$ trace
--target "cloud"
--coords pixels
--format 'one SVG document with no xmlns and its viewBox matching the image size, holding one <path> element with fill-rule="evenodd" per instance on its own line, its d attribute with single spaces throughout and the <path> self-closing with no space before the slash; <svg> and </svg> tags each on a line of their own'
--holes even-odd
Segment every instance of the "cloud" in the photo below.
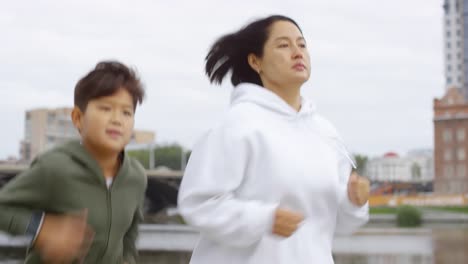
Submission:
<svg viewBox="0 0 468 264">
<path fill-rule="evenodd" d="M 334 122 L 352 149 L 358 152 L 375 155 L 391 150 L 402 152 L 415 148 L 432 146 L 432 98 L 443 94 L 442 27 L 442 11 L 440 0 L 388 1 L 357 0 L 353 1 L 216 1 L 212 0 L 190 1 L 70 1 L 44 0 L 25 3 L 16 1 L 5 3 L 0 11 L 0 32 L 2 39 L 0 74 L 1 122 L 9 125 L 0 132 L 1 143 L 0 158 L 17 154 L 23 133 L 24 110 L 38 107 L 71 106 L 75 82 L 102 59 L 118 59 L 137 68 L 146 84 L 148 97 L 137 113 L 136 127 L 157 131 L 159 142 L 179 142 L 189 149 L 200 135 L 219 120 L 228 106 L 230 86 L 217 87 L 210 85 L 203 72 L 204 55 L 215 39 L 244 25 L 254 18 L 275 13 L 291 16 L 299 22 L 307 39 L 312 59 L 312 78 L 304 87 L 304 94 L 315 99 L 322 113 Z"/>
</svg>

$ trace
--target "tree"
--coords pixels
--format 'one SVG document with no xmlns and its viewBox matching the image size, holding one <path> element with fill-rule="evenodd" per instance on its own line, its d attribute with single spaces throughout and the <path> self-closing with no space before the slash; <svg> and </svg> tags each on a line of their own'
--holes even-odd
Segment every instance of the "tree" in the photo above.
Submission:
<svg viewBox="0 0 468 264">
<path fill-rule="evenodd" d="M 356 154 L 355 153 L 354 158 L 357 168 L 354 170 L 360 175 L 365 175 L 366 171 L 366 169 L 368 161 L 368 157 L 364 155 Z"/>
<path fill-rule="evenodd" d="M 156 167 L 160 166 L 164 166 L 174 170 L 180 170 L 181 168 L 181 164 L 182 152 L 183 150 L 181 146 L 177 144 L 173 144 L 171 145 L 163 146 L 159 146 L 155 148 L 154 153 L 155 163 L 154 163 Z"/>
<path fill-rule="evenodd" d="M 176 144 L 169 144 L 171 145 L 156 146 L 154 150 L 154 163 L 155 167 L 163 166 L 169 168 L 173 170 L 181 170 L 182 162 L 186 163 L 191 153 L 190 151 L 185 151 L 180 145 Z M 149 168 L 149 150 L 138 150 L 134 151 L 128 151 L 128 154 L 141 162 L 143 166 L 147 169 Z M 185 158 L 183 161 L 183 154 Z"/>
<path fill-rule="evenodd" d="M 136 159 L 142 164 L 144 168 L 148 169 L 149 167 L 149 150 L 134 150 L 130 151 L 127 151 L 127 154 L 132 157 Z"/>
<path fill-rule="evenodd" d="M 421 177 L 421 167 L 418 163 L 414 162 L 412 165 L 411 170 L 411 174 L 413 179 L 415 180 L 419 180 Z"/>
</svg>

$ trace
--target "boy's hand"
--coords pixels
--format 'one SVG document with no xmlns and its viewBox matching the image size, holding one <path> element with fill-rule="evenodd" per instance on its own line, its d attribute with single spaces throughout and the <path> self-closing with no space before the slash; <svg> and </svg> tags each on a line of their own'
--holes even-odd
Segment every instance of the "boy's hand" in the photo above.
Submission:
<svg viewBox="0 0 468 264">
<path fill-rule="evenodd" d="M 348 196 L 350 201 L 355 205 L 360 207 L 362 206 L 368 201 L 370 189 L 370 184 L 369 180 L 365 178 L 360 176 L 355 172 L 353 172 L 350 177 L 348 181 Z"/>
<path fill-rule="evenodd" d="M 275 217 L 273 229 L 273 233 L 280 236 L 287 237 L 291 236 L 297 229 L 299 224 L 303 221 L 304 218 L 302 214 L 287 210 L 279 208 L 278 208 L 275 213 Z"/>
<path fill-rule="evenodd" d="M 38 252 L 46 263 L 70 263 L 75 260 L 79 260 L 82 261 L 86 255 L 92 242 L 94 233 L 87 224 L 87 209 L 86 209 L 76 215 L 69 214 L 65 215 L 46 214 L 44 217 L 43 223 L 36 240 L 34 247 Z"/>
</svg>

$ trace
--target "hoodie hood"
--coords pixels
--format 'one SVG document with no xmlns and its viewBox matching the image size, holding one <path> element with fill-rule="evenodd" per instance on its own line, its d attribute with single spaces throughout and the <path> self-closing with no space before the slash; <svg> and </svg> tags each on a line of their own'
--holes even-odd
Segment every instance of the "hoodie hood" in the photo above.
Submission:
<svg viewBox="0 0 468 264">
<path fill-rule="evenodd" d="M 78 164 L 89 170 L 93 174 L 97 176 L 98 181 L 105 183 L 105 179 L 101 169 L 98 163 L 85 148 L 80 142 L 79 140 L 72 140 L 57 147 L 55 150 L 64 154 L 68 156 Z M 129 161 L 127 155 L 122 152 L 123 157 L 121 166 L 116 176 L 122 174 L 126 174 L 129 165 Z"/>
<path fill-rule="evenodd" d="M 242 83 L 235 87 L 231 95 L 231 106 L 232 106 L 242 103 L 253 103 L 267 110 L 291 120 L 302 120 L 311 132 L 318 134 L 328 142 L 349 161 L 352 167 L 357 168 L 354 161 L 341 138 L 332 124 L 321 116 L 316 111 L 316 105 L 311 101 L 301 96 L 301 108 L 298 112 L 288 104 L 280 97 L 271 91 L 261 86 L 250 83 Z"/>
<path fill-rule="evenodd" d="M 280 97 L 271 91 L 261 86 L 255 84 L 247 83 L 242 83 L 235 87 L 231 95 L 231 106 L 241 103 L 245 103 L 246 102 L 255 104 L 265 109 L 280 115 L 290 117 L 306 116 L 314 114 L 316 109 L 314 104 L 310 101 L 301 96 L 301 108 L 298 112 L 288 104 Z"/>
</svg>

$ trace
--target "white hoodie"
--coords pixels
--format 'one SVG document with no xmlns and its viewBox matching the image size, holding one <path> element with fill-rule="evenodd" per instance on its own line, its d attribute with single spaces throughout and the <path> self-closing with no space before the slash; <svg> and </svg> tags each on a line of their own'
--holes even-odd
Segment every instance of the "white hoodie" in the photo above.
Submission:
<svg viewBox="0 0 468 264">
<path fill-rule="evenodd" d="M 277 95 L 262 87 L 251 84 L 240 84 L 233 91 L 230 109 L 223 121 L 200 140 L 193 149 L 179 192 L 178 204 L 180 212 L 186 221 L 201 232 L 201 238 L 192 255 L 191 264 L 231 263 L 236 264 L 332 264 L 332 241 L 335 232 L 350 233 L 368 221 L 368 205 L 359 208 L 350 203 L 346 188 L 352 162 L 333 126 L 316 112 L 312 104 L 303 98 L 300 112 L 296 111 Z M 285 238 L 272 234 L 274 211 L 278 207 L 302 213 L 306 218 L 292 236 Z"/>
</svg>

